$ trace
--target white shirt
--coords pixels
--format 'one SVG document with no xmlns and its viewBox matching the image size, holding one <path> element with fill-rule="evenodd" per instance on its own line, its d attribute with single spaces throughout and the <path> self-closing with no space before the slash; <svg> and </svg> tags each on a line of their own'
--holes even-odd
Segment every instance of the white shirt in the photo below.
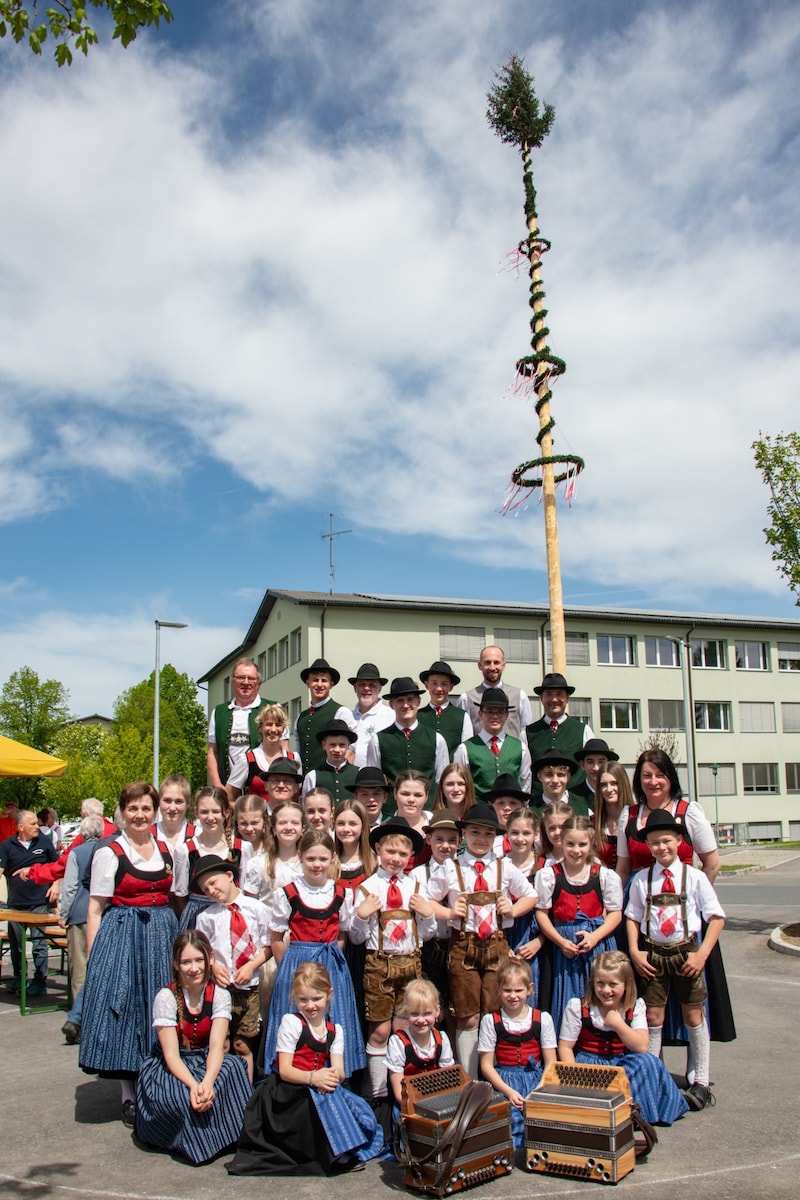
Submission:
<svg viewBox="0 0 800 1200">
<path fill-rule="evenodd" d="M 599 873 L 600 889 L 602 894 L 604 907 L 607 912 L 621 911 L 623 906 L 623 889 L 620 877 L 613 871 L 601 865 Z M 546 864 L 536 875 L 537 910 L 549 910 L 552 906 L 556 877 L 552 866 Z M 589 866 L 585 870 L 571 879 L 564 871 L 564 878 L 570 884 L 580 886 L 587 882 L 590 876 Z"/>
<path fill-rule="evenodd" d="M 232 720 L 228 750 L 229 775 L 239 759 L 244 757 L 246 752 L 250 747 L 250 739 L 249 718 L 252 711 L 260 706 L 262 702 L 260 697 L 256 696 L 253 702 L 246 706 L 239 706 L 233 697 L 228 705 L 232 713 Z M 207 739 L 209 745 L 216 745 L 215 721 L 214 710 L 212 710 L 209 720 Z"/>
<path fill-rule="evenodd" d="M 353 745 L 355 765 L 361 768 L 367 765 L 367 748 L 371 737 L 394 723 L 395 719 L 394 711 L 379 698 L 371 708 L 362 713 L 358 705 L 351 711 L 353 729 L 357 733 L 358 741 Z"/>
<path fill-rule="evenodd" d="M 177 1003 L 175 993 L 169 988 L 163 988 L 155 996 L 153 1006 L 153 1028 L 165 1028 L 177 1025 Z M 212 1020 L 219 1019 L 230 1020 L 232 1009 L 230 993 L 227 989 L 215 987 L 212 1003 Z M 188 1011 L 189 1002 L 186 990 L 182 988 L 185 1005 Z"/>
<path fill-rule="evenodd" d="M 706 817 L 700 804 L 695 801 L 688 803 L 683 819 L 694 850 L 698 854 L 708 853 L 718 849 L 712 826 Z M 630 809 L 627 805 L 622 811 L 619 820 L 617 846 L 618 858 L 630 859 L 630 852 L 625 831 L 630 817 Z M 640 804 L 637 816 L 637 829 L 640 830 L 645 826 L 651 810 L 644 804 Z M 674 817 L 678 800 L 671 800 L 669 804 L 663 811 L 670 812 Z"/>
<path fill-rule="evenodd" d="M 434 764 L 435 778 L 438 782 L 445 767 L 449 765 L 450 759 L 447 744 L 441 734 L 435 733 L 435 759 Z M 367 748 L 366 766 L 382 769 L 380 745 L 376 733 L 370 738 Z M 419 723 L 417 719 L 408 727 L 413 733 L 418 727 Z M 396 722 L 394 722 L 399 730 L 405 728 Z"/>
<path fill-rule="evenodd" d="M 237 758 L 236 765 L 232 768 L 227 783 L 232 787 L 243 789 L 249 773 L 249 766 L 246 755 L 249 747 L 245 747 L 243 753 Z M 266 772 L 270 764 L 266 757 L 263 746 L 259 744 L 253 751 L 256 763 L 260 770 Z M 300 758 L 292 752 L 284 753 L 281 749 L 279 757 L 286 758 L 300 766 Z M 287 730 L 284 731 L 287 740 L 289 735 Z"/>
<path fill-rule="evenodd" d="M 405 1047 L 397 1034 L 392 1034 L 389 1039 L 386 1052 L 386 1065 L 389 1072 L 403 1075 L 406 1063 L 405 1054 Z M 406 1028 L 405 1032 L 411 1040 L 412 1046 L 417 1056 L 424 1061 L 432 1060 L 435 1056 L 436 1046 L 432 1032 L 429 1037 L 429 1044 L 424 1048 L 416 1041 L 410 1028 Z M 450 1041 L 446 1033 L 441 1030 L 441 1053 L 438 1066 L 442 1068 L 454 1066 L 454 1057 Z"/>
<path fill-rule="evenodd" d="M 380 866 L 375 873 L 364 881 L 355 891 L 349 937 L 354 944 L 366 943 L 368 951 L 378 951 L 379 913 L 374 913 L 366 920 L 358 916 L 357 909 L 365 898 L 364 891 L 379 896 L 383 911 L 388 911 L 387 896 L 392 876 Z M 404 936 L 396 941 L 391 941 L 391 935 L 398 924 L 391 919 L 387 921 L 383 936 L 383 952 L 387 954 L 408 954 L 416 952 L 418 948 L 413 926 L 416 922 L 419 944 L 436 936 L 436 922 L 433 915 L 426 917 L 415 913 L 412 920 L 405 919 L 406 930 Z M 419 881 L 410 876 L 400 875 L 397 881 L 403 900 L 403 905 L 406 909 Z M 423 884 L 419 883 L 418 891 L 421 897 L 427 898 L 428 892 Z"/>
<path fill-rule="evenodd" d="M 562 1016 L 560 1038 L 569 1043 L 575 1043 L 580 1035 L 582 1024 L 581 1012 L 582 1002 L 579 998 L 573 998 L 568 1001 Z M 645 1001 L 640 997 L 635 1001 L 630 1028 L 636 1030 L 647 1029 L 646 1010 Z M 589 1015 L 592 1023 L 600 1032 L 615 1032 L 601 1018 L 600 1011 L 596 1005 L 589 1005 Z"/>
<path fill-rule="evenodd" d="M 526 739 L 517 739 L 521 743 L 522 753 L 521 764 L 519 772 L 519 783 L 523 791 L 530 791 L 532 775 L 532 762 L 529 748 Z M 498 745 L 498 750 L 501 750 L 507 736 L 513 736 L 501 731 L 496 734 L 491 734 L 480 728 L 475 736 L 479 737 L 487 747 L 491 748 L 491 740 L 496 737 Z M 462 743 L 456 748 L 453 758 L 453 762 L 470 768 L 468 747 Z"/>
<path fill-rule="evenodd" d="M 186 896 L 190 894 L 191 881 L 189 867 L 189 851 L 186 841 L 175 848 L 173 856 L 173 879 L 170 891 L 177 896 Z M 228 857 L 229 850 L 224 840 L 214 850 L 210 850 L 195 840 L 195 845 L 198 849 L 201 856 L 212 855 L 220 858 L 224 862 Z M 253 854 L 253 845 L 249 842 L 242 842 L 240 852 L 240 878 L 244 878 L 247 865 Z"/>
<path fill-rule="evenodd" d="M 497 1044 L 497 1039 L 493 1013 L 487 1013 L 481 1018 L 477 1048 L 479 1053 L 494 1052 Z M 539 1042 L 542 1049 L 557 1049 L 557 1039 L 553 1021 L 550 1013 L 540 1012 L 540 1033 Z M 500 1012 L 503 1026 L 510 1033 L 524 1033 L 529 1029 L 531 1021 L 531 1008 L 527 1005 L 522 1017 L 515 1019 L 510 1018 L 501 1007 Z"/>
<path fill-rule="evenodd" d="M 583 745 L 585 746 L 587 742 L 595 736 L 592 731 L 591 726 L 587 723 L 584 724 Z M 556 724 L 560 726 L 569 717 L 569 713 L 564 713 L 557 719 Z M 549 723 L 551 720 L 543 709 L 540 718 Z"/>
<path fill-rule="evenodd" d="M 232 977 L 235 969 L 232 961 L 231 914 L 227 906 L 221 903 L 214 903 L 197 915 L 196 928 L 207 936 L 214 952 L 215 961 L 227 967 Z M 239 892 L 232 902 L 238 905 L 244 918 L 257 951 L 270 946 L 270 941 L 267 908 L 257 900 Z M 260 968 L 255 970 L 249 983 L 241 986 L 231 983 L 230 987 L 239 990 L 250 990 L 259 986 Z"/>
<path fill-rule="evenodd" d="M 434 901 L 443 902 L 447 897 L 447 905 L 452 908 L 462 894 L 455 863 L 459 865 L 464 884 L 464 891 L 468 893 L 474 892 L 474 885 L 478 875 L 474 865 L 479 860 L 465 849 L 457 855 L 455 860 L 447 860 L 429 880 L 428 893 Z M 501 894 L 513 902 L 518 899 L 536 895 L 532 886 L 522 873 L 506 858 L 499 859 L 490 851 L 480 859 L 485 865 L 484 876 L 488 892 L 495 893 L 497 882 L 497 863 L 500 863 Z M 484 906 L 470 904 L 467 917 L 463 922 L 463 930 L 476 933 L 483 920 L 491 921 L 493 933 L 498 927 L 496 906 L 492 903 L 484 913 Z M 448 922 L 452 928 L 462 929 L 462 918 L 454 917 Z M 510 928 L 513 924 L 513 916 L 502 917 L 502 928 Z"/>
<path fill-rule="evenodd" d="M 705 874 L 693 867 L 686 866 L 686 904 L 688 931 L 684 930 L 680 905 L 670 905 L 670 915 L 674 917 L 676 925 L 674 932 L 666 938 L 661 931 L 657 902 L 652 903 L 650 929 L 645 928 L 649 867 L 633 875 L 625 916 L 636 922 L 648 940 L 665 944 L 681 943 L 701 931 L 701 918 L 708 919 L 713 916 L 725 917 L 724 911 L 711 884 Z M 662 892 L 664 879 L 663 868 L 658 864 L 653 865 L 652 893 L 655 898 Z M 675 892 L 679 894 L 681 890 L 683 866 L 677 858 L 670 866 Z"/>
<path fill-rule="evenodd" d="M 287 1013 L 282 1017 L 279 1027 L 276 1040 L 276 1054 L 281 1053 L 294 1054 L 303 1029 L 303 1022 L 297 1014 Z M 334 1024 L 334 1038 L 330 1050 L 330 1054 L 344 1055 L 344 1039 L 341 1025 Z M 327 1028 L 324 1035 L 327 1037 Z"/>
<path fill-rule="evenodd" d="M 335 891 L 335 884 L 333 880 L 328 880 L 320 887 L 310 885 L 300 873 L 292 879 L 304 904 L 311 909 L 324 910 L 332 903 Z M 288 929 L 291 912 L 291 905 L 284 887 L 278 887 L 273 895 L 272 912 L 269 921 L 270 932 L 284 933 Z M 352 914 L 352 889 L 347 887 L 344 902 L 338 913 L 340 932 L 345 933 L 350 925 Z"/>
</svg>

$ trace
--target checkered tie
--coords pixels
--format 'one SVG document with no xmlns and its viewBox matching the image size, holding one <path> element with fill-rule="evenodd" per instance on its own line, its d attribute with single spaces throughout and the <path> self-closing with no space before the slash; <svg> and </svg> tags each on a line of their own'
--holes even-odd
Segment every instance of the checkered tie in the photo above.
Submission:
<svg viewBox="0 0 800 1200">
<path fill-rule="evenodd" d="M 474 907 L 474 917 L 477 927 L 477 934 L 480 939 L 485 939 L 491 936 L 493 929 L 493 924 L 491 918 L 491 908 L 487 906 L 485 910 L 479 905 Z M 488 892 L 489 888 L 484 876 L 485 864 L 481 861 L 477 861 L 473 864 L 476 874 L 474 893 Z"/>
<path fill-rule="evenodd" d="M 255 956 L 256 950 L 244 917 L 239 906 L 234 903 L 229 905 L 232 954 L 232 960 L 235 970 L 249 962 Z"/>
</svg>

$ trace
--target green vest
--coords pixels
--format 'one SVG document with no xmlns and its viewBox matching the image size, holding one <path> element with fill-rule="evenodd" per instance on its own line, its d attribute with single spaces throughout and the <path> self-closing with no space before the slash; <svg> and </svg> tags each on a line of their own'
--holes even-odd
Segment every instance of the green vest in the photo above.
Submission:
<svg viewBox="0 0 800 1200">
<path fill-rule="evenodd" d="M 449 703 L 438 717 L 432 704 L 418 710 L 418 719 L 420 723 L 432 725 L 435 731 L 441 735 L 447 744 L 451 763 L 456 748 L 461 744 L 465 714 L 464 710 Z"/>
<path fill-rule="evenodd" d="M 219 774 L 223 784 L 227 782 L 229 771 L 229 763 L 228 752 L 233 720 L 233 711 L 227 702 L 214 707 L 215 750 Z M 250 739 L 250 748 L 256 748 L 260 743 L 261 739 L 256 723 L 257 714 L 266 706 L 277 704 L 274 700 L 260 698 L 258 706 L 250 710 L 248 720 Z"/>
<path fill-rule="evenodd" d="M 317 709 L 307 709 L 302 711 L 297 720 L 297 750 L 301 758 L 304 775 L 313 769 L 318 770 L 326 764 L 326 753 L 318 741 L 316 735 L 326 725 L 335 718 L 340 705 L 332 698 L 330 698 Z"/>
<path fill-rule="evenodd" d="M 315 786 L 326 788 L 332 794 L 334 807 L 342 801 L 351 798 L 352 793 L 346 790 L 353 786 L 359 770 L 354 764 L 347 763 L 338 771 L 333 770 L 327 764 L 321 768 L 316 768 L 315 781 Z"/>
<path fill-rule="evenodd" d="M 424 724 L 419 722 L 407 740 L 403 731 L 395 724 L 377 733 L 381 759 L 381 768 L 387 778 L 389 787 L 386 804 L 383 809 L 384 818 L 394 814 L 396 808 L 393 789 L 394 781 L 400 772 L 410 768 L 416 769 L 424 773 L 430 781 L 429 805 L 435 788 L 436 731 L 430 723 Z"/>
<path fill-rule="evenodd" d="M 534 762 L 548 749 L 555 748 L 571 758 L 583 748 L 585 723 L 577 718 L 567 716 L 554 734 L 551 730 L 549 720 L 544 717 L 525 728 L 531 757 Z M 576 788 L 586 779 L 583 770 L 579 767 L 571 777 L 568 786 L 569 790 Z M 535 801 L 541 798 L 542 787 L 534 772 L 532 779 L 531 792 Z"/>
<path fill-rule="evenodd" d="M 522 744 L 519 739 L 509 735 L 505 736 L 499 754 L 495 755 L 478 734 L 464 742 L 468 757 L 470 769 L 478 798 L 491 790 L 497 777 L 501 774 L 510 773 L 519 781 L 522 758 Z"/>
</svg>

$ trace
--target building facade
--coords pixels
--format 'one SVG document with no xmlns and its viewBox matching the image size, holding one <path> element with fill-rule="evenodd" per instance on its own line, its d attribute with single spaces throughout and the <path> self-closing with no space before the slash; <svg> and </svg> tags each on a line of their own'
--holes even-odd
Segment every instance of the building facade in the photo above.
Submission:
<svg viewBox="0 0 800 1200">
<path fill-rule="evenodd" d="M 749 840 L 800 839 L 800 620 L 772 620 L 746 617 L 572 607 L 565 610 L 567 675 L 575 690 L 569 709 L 608 741 L 630 770 L 650 738 L 676 743 L 680 775 L 687 784 L 686 713 L 692 716 L 697 795 L 711 821 L 719 821 L 721 838 L 734 833 Z M 476 663 L 482 646 L 495 643 L 503 647 L 507 664 L 504 680 L 528 692 L 537 711 L 533 688 L 551 667 L 548 607 L 518 603 L 358 594 L 332 594 L 268 589 L 244 641 L 207 673 L 210 707 L 230 698 L 230 668 L 242 654 L 256 659 L 264 679 L 261 693 L 283 703 L 292 722 L 309 701 L 298 672 L 317 657 L 324 657 L 341 672 L 342 681 L 332 694 L 350 708 L 356 699 L 347 680 L 364 660 L 377 663 L 384 676 L 412 675 L 416 679 L 435 659 L 447 660 L 468 688 L 480 681 Z M 686 651 L 687 669 L 681 666 L 682 646 Z"/>
</svg>

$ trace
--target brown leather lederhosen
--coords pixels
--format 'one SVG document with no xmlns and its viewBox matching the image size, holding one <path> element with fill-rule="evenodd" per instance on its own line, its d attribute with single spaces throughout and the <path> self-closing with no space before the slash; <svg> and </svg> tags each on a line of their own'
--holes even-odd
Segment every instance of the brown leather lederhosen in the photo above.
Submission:
<svg viewBox="0 0 800 1200">
<path fill-rule="evenodd" d="M 364 977 L 364 1004 L 366 1019 L 371 1022 L 381 1022 L 391 1019 L 400 1003 L 407 983 L 422 976 L 419 932 L 415 914 L 409 910 L 398 909 L 382 910 L 377 914 L 378 926 L 378 950 L 366 950 Z M 415 951 L 408 953 L 397 953 L 387 952 L 384 947 L 384 933 L 388 920 L 409 920 L 413 928 Z M 365 897 L 372 894 L 360 884 L 358 889 Z M 414 894 L 419 892 L 419 884 L 415 883 Z"/>
<path fill-rule="evenodd" d="M 509 947 L 500 920 L 496 918 L 497 929 L 487 938 L 480 938 L 476 932 L 469 932 L 464 929 L 465 919 L 461 923 L 461 928 L 452 930 L 449 960 L 449 973 L 452 1003 L 456 1016 L 463 1018 L 494 1011 L 498 1006 L 498 997 L 495 977 L 499 964 L 510 955 Z M 468 906 L 496 905 L 502 893 L 502 861 L 498 858 L 496 862 L 496 887 L 494 891 L 466 892 L 460 865 L 456 860 L 454 866 L 460 891 Z"/>
</svg>

